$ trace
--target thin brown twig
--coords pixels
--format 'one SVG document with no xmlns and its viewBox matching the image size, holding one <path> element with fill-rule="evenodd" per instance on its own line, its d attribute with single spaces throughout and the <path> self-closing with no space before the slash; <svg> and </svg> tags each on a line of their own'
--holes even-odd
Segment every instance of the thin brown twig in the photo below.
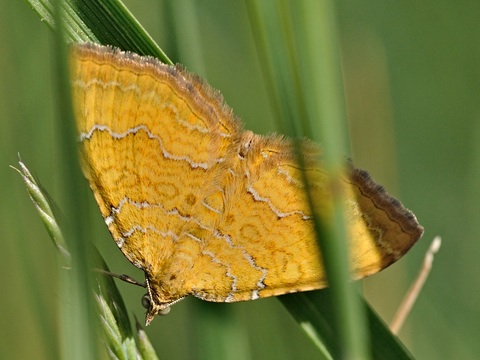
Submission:
<svg viewBox="0 0 480 360">
<path fill-rule="evenodd" d="M 432 267 L 434 256 L 438 251 L 441 245 L 441 240 L 440 236 L 436 236 L 433 240 L 425 256 L 422 266 L 416 279 L 408 291 L 397 311 L 391 323 L 390 328 L 393 334 L 397 335 L 402 327 L 418 296 L 423 287 Z"/>
</svg>

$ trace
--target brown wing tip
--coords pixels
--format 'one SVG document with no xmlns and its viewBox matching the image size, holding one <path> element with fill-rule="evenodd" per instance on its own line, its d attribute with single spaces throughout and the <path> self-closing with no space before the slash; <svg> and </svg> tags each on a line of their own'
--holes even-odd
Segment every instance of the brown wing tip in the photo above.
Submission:
<svg viewBox="0 0 480 360">
<path fill-rule="evenodd" d="M 402 247 L 400 256 L 407 252 L 423 234 L 424 229 L 419 223 L 413 212 L 408 209 L 398 200 L 387 193 L 383 186 L 380 185 L 375 182 L 367 171 L 360 169 L 354 168 L 350 160 L 349 162 L 350 180 L 357 185 L 361 192 L 373 202 L 377 208 L 383 209 L 393 221 L 399 224 L 405 234 L 411 239 L 407 242 L 402 242 Z"/>
</svg>

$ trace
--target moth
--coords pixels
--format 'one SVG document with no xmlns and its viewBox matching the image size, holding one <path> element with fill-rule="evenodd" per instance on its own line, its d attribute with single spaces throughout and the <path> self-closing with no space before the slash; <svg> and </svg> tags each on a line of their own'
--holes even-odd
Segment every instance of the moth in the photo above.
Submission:
<svg viewBox="0 0 480 360">
<path fill-rule="evenodd" d="M 189 295 L 213 302 L 235 302 L 327 287 L 327 281 L 313 225 L 314 212 L 327 220 L 330 215 L 332 196 L 321 161 L 321 147 L 305 139 L 301 144 L 303 167 L 299 165 L 292 140 L 278 135 L 261 136 L 244 129 L 241 122 L 224 102 L 221 94 L 197 76 L 190 74 L 180 66 L 168 66 L 155 59 L 121 51 L 112 47 L 87 43 L 73 45 L 70 58 L 74 105 L 82 158 L 82 166 L 106 224 L 118 247 L 133 265 L 144 271 L 148 296 L 146 319 L 147 326 L 156 315 L 168 312 L 171 305 Z M 424 233 L 414 215 L 372 180 L 368 173 L 346 164 L 340 187 L 345 203 L 351 259 L 351 277 L 357 279 L 376 273 L 401 258 Z M 314 204 L 311 210 L 306 196 L 304 180 L 308 182 Z"/>
</svg>

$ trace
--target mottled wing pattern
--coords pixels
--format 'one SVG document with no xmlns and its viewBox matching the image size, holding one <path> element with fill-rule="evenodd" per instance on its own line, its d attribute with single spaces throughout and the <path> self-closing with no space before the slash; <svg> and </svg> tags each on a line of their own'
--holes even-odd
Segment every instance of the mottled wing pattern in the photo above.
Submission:
<svg viewBox="0 0 480 360">
<path fill-rule="evenodd" d="M 210 236 L 205 238 L 203 251 L 211 256 L 198 258 L 187 288 L 192 288 L 195 295 L 210 301 L 240 301 L 326 287 L 327 283 L 313 226 L 312 215 L 305 196 L 304 175 L 309 182 L 316 213 L 327 219 L 331 214 L 331 193 L 327 185 L 327 178 L 319 161 L 320 151 L 317 145 L 306 140 L 303 145 L 304 174 L 300 168 L 294 152 L 293 144 L 287 139 L 276 137 L 262 137 L 251 134 L 244 134 L 240 154 L 228 172 L 228 179 L 223 187 L 203 202 L 216 202 L 216 207 L 222 215 L 213 226 L 217 235 L 215 239 Z M 423 232 L 412 213 L 390 196 L 363 171 L 347 165 L 342 182 L 349 233 L 352 277 L 357 279 L 376 273 L 400 258 L 415 242 Z"/>
<path fill-rule="evenodd" d="M 194 213 L 197 222 L 184 229 L 185 243 L 190 242 L 190 246 L 185 246 L 172 257 L 168 273 L 163 273 L 156 283 L 161 285 L 166 292 L 179 294 L 182 290 L 208 301 L 239 301 L 320 287 L 326 284 L 311 223 L 311 215 L 306 204 L 300 172 L 294 161 L 289 142 L 276 137 L 260 137 L 244 131 L 236 147 L 236 153 L 223 164 L 223 169 L 207 188 L 204 199 Z M 170 281 L 171 274 L 181 274 Z M 281 172 L 292 170 L 292 175 Z M 318 172 L 322 177 L 322 170 L 315 168 Z M 186 249 L 195 251 L 185 254 Z M 188 239 L 196 239 L 196 243 Z"/>
<path fill-rule="evenodd" d="M 219 94 L 202 87 L 195 78 L 181 69 L 164 65 L 154 59 L 91 44 L 74 46 L 72 58 L 72 76 L 77 124 L 80 137 L 84 172 L 94 193 L 106 223 L 120 249 L 134 265 L 148 272 L 160 269 L 175 250 L 175 242 L 179 237 L 182 229 L 190 220 L 191 210 L 201 198 L 201 193 L 218 166 L 224 162 L 230 145 L 239 131 L 238 122 L 224 123 L 224 118 L 231 119 L 230 110 L 224 106 Z"/>
<path fill-rule="evenodd" d="M 331 216 L 331 193 L 321 164 L 319 146 L 309 141 L 302 142 L 303 172 L 298 164 L 292 142 L 279 136 L 258 136 L 242 129 L 241 124 L 224 103 L 221 96 L 200 79 L 177 67 L 166 66 L 154 59 L 127 53 L 108 47 L 88 44 L 73 47 L 72 72 L 76 115 L 83 158 L 83 168 L 110 232 L 123 253 L 133 264 L 145 271 L 151 304 L 147 314 L 147 324 L 158 313 L 186 295 L 194 295 L 205 300 L 231 302 L 321 288 L 327 285 L 304 187 L 304 177 L 308 180 L 316 212 L 326 220 Z M 413 214 L 371 180 L 367 173 L 348 165 L 339 190 L 344 194 L 350 239 L 352 278 L 360 278 L 377 272 L 401 257 L 423 233 Z"/>
</svg>

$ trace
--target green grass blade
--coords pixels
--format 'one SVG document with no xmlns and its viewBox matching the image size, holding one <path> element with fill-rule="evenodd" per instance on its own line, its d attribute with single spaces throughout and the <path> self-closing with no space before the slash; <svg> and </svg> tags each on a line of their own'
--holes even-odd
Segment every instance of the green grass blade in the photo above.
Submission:
<svg viewBox="0 0 480 360">
<path fill-rule="evenodd" d="M 137 321 L 137 327 L 138 347 L 139 351 L 143 359 L 159 360 L 157 359 L 159 359 L 146 333 Z"/>
<path fill-rule="evenodd" d="M 65 267 L 70 267 L 70 253 L 68 252 L 64 237 L 59 225 L 56 220 L 49 196 L 32 174 L 25 164 L 19 159 L 19 169 L 12 167 L 15 170 L 21 175 L 27 189 L 29 195 L 45 227 L 55 246 L 61 255 Z"/>
<path fill-rule="evenodd" d="M 253 19 L 252 23 L 256 29 L 265 29 L 261 32 L 263 43 L 257 47 L 266 45 L 272 55 L 263 61 L 271 61 L 269 74 L 273 74 L 273 79 L 267 83 L 276 85 L 277 90 L 269 89 L 269 93 L 278 94 L 280 98 L 273 103 L 281 104 L 282 110 L 279 115 L 282 120 L 283 128 L 289 129 L 291 135 L 298 138 L 306 135 L 312 137 L 316 122 L 323 118 L 325 122 L 341 122 L 345 119 L 335 115 L 334 111 L 339 112 L 336 108 L 321 114 L 315 106 L 319 103 L 324 104 L 322 100 L 313 101 L 306 95 L 312 93 L 321 97 L 322 93 L 314 91 L 316 83 L 312 84 L 311 77 L 315 78 L 313 72 L 320 73 L 317 69 L 310 66 L 309 46 L 308 37 L 313 30 L 307 29 L 309 16 L 320 16 L 304 2 L 300 7 L 305 12 L 301 14 L 289 1 L 280 1 L 274 4 L 270 3 L 256 3 L 252 1 L 249 5 Z M 315 222 L 321 248 L 326 255 L 324 261 L 331 286 L 335 289 L 342 289 L 342 295 L 337 297 L 339 306 L 335 309 L 338 315 L 338 319 L 353 318 L 357 315 L 346 316 L 350 311 L 341 304 L 350 304 L 345 299 L 351 286 L 348 282 L 348 264 L 345 245 L 339 246 L 345 243 L 345 233 L 342 216 L 341 198 L 335 199 L 336 221 L 332 224 Z M 341 324 L 337 321 L 335 342 L 330 344 L 329 349 L 334 345 L 338 354 L 353 353 L 358 358 L 366 358 L 365 351 L 361 346 L 353 350 L 348 350 L 359 345 L 357 341 L 354 345 L 349 339 L 349 334 L 356 333 L 362 333 L 355 324 Z M 343 162 L 341 141 L 330 141 L 328 151 L 331 155 L 327 164 L 327 172 L 331 173 L 332 180 L 337 178 Z M 326 137 L 336 129 L 334 125 L 333 128 L 323 129 Z M 305 66 L 310 70 L 308 78 L 301 71 Z M 316 33 L 320 32 L 326 29 L 317 29 Z M 338 138 L 338 134 L 334 134 L 333 139 Z M 333 71 L 327 68 L 323 72 Z M 349 331 L 342 334 L 342 329 Z M 339 80 L 330 77 L 334 82 Z M 312 205 L 316 199 L 311 199 Z M 331 54 L 327 53 L 324 57 Z"/>
<path fill-rule="evenodd" d="M 333 177 L 337 176 L 343 164 L 345 152 L 344 140 L 345 132 L 340 65 L 333 20 L 335 16 L 328 2 L 290 2 L 282 1 L 276 3 L 247 1 L 250 16 L 263 66 L 267 75 L 268 93 L 272 95 L 278 117 L 281 121 L 281 128 L 286 129 L 294 136 L 307 134 L 324 144 L 327 167 Z M 320 350 L 326 349 L 336 358 L 342 357 L 369 358 L 368 337 L 372 338 L 372 357 L 377 358 L 411 358 L 407 352 L 367 305 L 359 306 L 357 296 L 348 279 L 348 259 L 346 250 L 341 199 L 336 199 L 336 220 L 333 228 L 328 224 L 317 225 L 317 234 L 334 234 L 320 238 L 321 246 L 326 255 L 325 264 L 333 289 L 311 294 L 298 294 L 281 297 L 282 302 L 302 326 Z M 365 331 L 363 307 L 367 308 L 370 327 Z M 321 305 L 326 299 L 330 305 L 328 309 Z M 323 302 L 311 300 L 317 297 L 326 298 Z M 392 344 L 386 349 L 384 343 Z M 307 116 L 311 121 L 305 123 Z M 296 68 L 301 70 L 300 76 Z M 303 56 L 298 56 L 297 51 Z"/>
<path fill-rule="evenodd" d="M 316 345 L 320 347 L 324 347 L 333 358 L 340 358 L 336 350 L 338 340 L 335 334 L 335 309 L 337 305 L 334 300 L 331 293 L 332 289 L 325 289 L 321 291 L 317 291 L 286 295 L 279 297 L 280 300 Z M 387 359 L 396 359 L 401 360 L 414 359 L 402 343 L 390 331 L 388 327 L 358 294 L 356 299 L 366 311 L 367 319 L 367 327 L 372 344 L 371 349 L 371 357 L 378 360 Z"/>
<path fill-rule="evenodd" d="M 111 358 L 136 360 L 141 355 L 143 359 L 158 359 L 152 346 L 146 334 L 139 327 L 138 334 L 138 348 L 132 330 L 125 305 L 112 277 L 97 273 L 97 286 L 95 298 L 106 345 Z M 20 160 L 18 169 L 14 168 L 22 176 L 31 199 L 43 223 L 54 243 L 62 259 L 61 272 L 71 272 L 71 257 L 64 239 L 60 226 L 57 221 L 57 217 L 52 209 L 51 201 L 47 193 L 41 186 L 24 163 Z M 97 269 L 109 270 L 100 254 L 96 253 L 95 264 Z M 40 302 L 37 313 L 41 316 L 44 312 Z M 32 282 L 31 292 L 36 293 L 34 280 Z M 42 317 L 41 322 L 46 325 L 50 322 Z M 38 299 L 42 297 L 33 296 Z M 96 328 L 91 331 L 96 332 Z"/>
<path fill-rule="evenodd" d="M 61 204 L 66 220 L 65 234 L 71 256 L 71 267 L 69 271 L 61 272 L 60 292 L 63 300 L 60 307 L 61 351 L 62 357 L 70 359 L 94 359 L 99 357 L 99 350 L 96 332 L 97 327 L 94 306 L 91 271 L 93 264 L 89 245 L 86 240 L 90 238 L 88 231 L 80 220 L 87 213 L 86 188 L 80 168 L 77 156 L 77 139 L 73 113 L 67 56 L 67 52 L 64 35 L 64 13 L 63 1 L 57 0 L 54 5 L 54 17 L 56 26 L 54 56 L 55 66 L 56 98 L 57 115 L 55 121 L 58 135 L 59 159 L 59 168 L 63 183 L 62 189 Z"/>
<path fill-rule="evenodd" d="M 64 15 L 64 35 L 66 42 L 83 42 L 88 41 L 111 45 L 140 54 L 153 56 L 165 63 L 172 64 L 172 62 L 154 41 L 121 1 L 115 0 L 85 0 L 79 1 L 67 0 L 63 3 Z M 51 29 L 55 29 L 54 14 L 54 2 L 50 0 L 25 0 Z"/>
<path fill-rule="evenodd" d="M 359 306 L 353 285 L 350 282 L 349 260 L 347 244 L 347 232 L 345 219 L 344 200 L 341 194 L 335 190 L 340 184 L 344 166 L 344 157 L 346 153 L 346 116 L 340 60 L 336 20 L 335 4 L 330 0 L 324 0 L 313 3 L 303 0 L 298 2 L 298 11 L 292 11 L 299 29 L 296 37 L 298 46 L 302 82 L 305 87 L 304 96 L 312 137 L 323 145 L 323 159 L 326 171 L 330 176 L 334 215 L 332 223 L 323 223 L 329 236 L 319 239 L 323 254 L 323 259 L 331 290 L 336 306 L 334 310 L 337 336 L 339 344 L 337 348 L 343 358 L 369 359 L 370 343 L 365 326 L 365 316 L 363 308 Z M 309 199 L 312 203 L 319 200 Z"/>
</svg>

